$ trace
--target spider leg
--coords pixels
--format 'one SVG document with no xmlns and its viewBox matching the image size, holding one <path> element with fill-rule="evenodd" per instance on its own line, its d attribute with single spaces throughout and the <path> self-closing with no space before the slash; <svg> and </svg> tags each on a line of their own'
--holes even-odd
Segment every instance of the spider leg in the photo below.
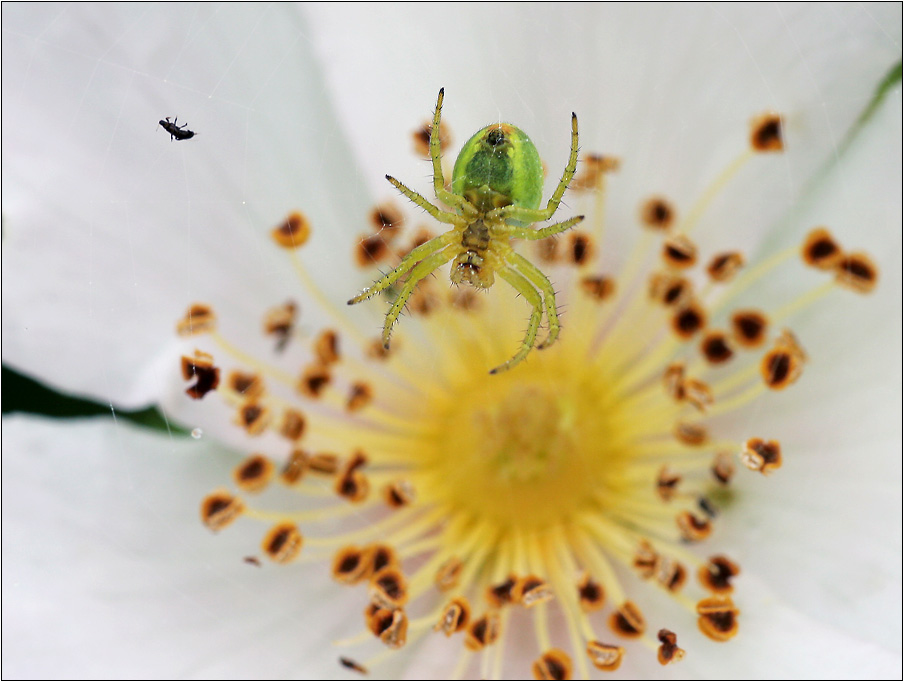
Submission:
<svg viewBox="0 0 904 682">
<path fill-rule="evenodd" d="M 423 279 L 439 267 L 453 258 L 459 250 L 456 246 L 447 246 L 446 248 L 433 254 L 419 263 L 414 267 L 386 316 L 382 336 L 384 348 L 388 349 L 393 326 L 414 290 L 419 281 Z"/>
<path fill-rule="evenodd" d="M 526 224 L 548 220 L 552 217 L 559 205 L 563 195 L 571 181 L 576 171 L 578 155 L 578 127 L 576 114 L 572 113 L 571 147 L 569 159 L 560 181 L 549 200 L 545 209 L 530 209 L 512 204 L 492 212 L 504 219 L 512 219 Z"/>
<path fill-rule="evenodd" d="M 437 198 L 450 207 L 461 210 L 472 218 L 476 217 L 476 213 L 468 201 L 462 197 L 446 190 L 441 163 L 441 148 L 439 136 L 442 103 L 444 98 L 444 88 L 440 88 L 435 109 L 430 138 L 430 153 L 433 169 L 433 181 L 435 194 Z"/>
<path fill-rule="evenodd" d="M 489 372 L 493 375 L 510 369 L 525 359 L 534 346 L 542 315 L 542 303 L 540 294 L 530 281 L 511 266 L 503 266 L 496 271 L 498 275 L 506 281 L 531 304 L 532 310 L 525 335 L 518 351 L 513 357 L 501 365 L 496 367 Z"/>
<path fill-rule="evenodd" d="M 438 221 L 458 227 L 462 227 L 468 223 L 468 220 L 457 214 L 445 211 L 434 205 L 421 195 L 413 190 L 410 189 L 392 176 L 386 175 L 386 179 L 411 201 L 425 210 Z"/>
<path fill-rule="evenodd" d="M 449 238 L 449 233 L 444 233 L 411 250 L 395 268 L 358 295 L 347 302 L 348 305 L 353 305 L 361 302 L 388 288 L 405 274 L 414 268 L 421 260 L 441 247 L 446 246 L 458 236 L 453 233 Z"/>
<path fill-rule="evenodd" d="M 555 291 L 553 285 L 543 272 L 524 257 L 513 250 L 506 254 L 506 260 L 512 268 L 525 277 L 542 295 L 549 328 L 546 339 L 537 345 L 538 349 L 548 348 L 556 341 L 561 329 L 556 306 Z"/>
<path fill-rule="evenodd" d="M 530 227 L 523 227 L 504 224 L 498 228 L 510 237 L 531 240 L 540 240 L 563 232 L 569 229 L 583 220 L 585 216 L 581 215 L 540 229 L 533 229 Z"/>
</svg>

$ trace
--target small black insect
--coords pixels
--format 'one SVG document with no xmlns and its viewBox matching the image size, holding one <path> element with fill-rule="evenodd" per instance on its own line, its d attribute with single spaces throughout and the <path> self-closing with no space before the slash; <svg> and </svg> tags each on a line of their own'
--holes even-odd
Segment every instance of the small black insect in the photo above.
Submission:
<svg viewBox="0 0 904 682">
<path fill-rule="evenodd" d="M 187 124 L 183 124 L 183 126 L 176 126 L 177 117 L 171 122 L 169 117 L 165 117 L 167 119 L 159 121 L 159 125 L 171 135 L 171 140 L 184 140 L 192 138 L 195 134 L 195 132 L 187 129 Z"/>
</svg>

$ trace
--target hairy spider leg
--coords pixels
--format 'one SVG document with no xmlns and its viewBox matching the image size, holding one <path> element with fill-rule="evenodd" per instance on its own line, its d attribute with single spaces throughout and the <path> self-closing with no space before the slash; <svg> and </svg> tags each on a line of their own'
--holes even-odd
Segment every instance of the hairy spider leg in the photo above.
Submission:
<svg viewBox="0 0 904 682">
<path fill-rule="evenodd" d="M 433 167 L 433 184 L 436 197 L 445 204 L 460 211 L 469 218 L 473 219 L 477 217 L 477 211 L 470 202 L 463 197 L 452 193 L 445 189 L 445 183 L 441 163 L 441 149 L 439 135 L 442 103 L 444 98 L 444 88 L 441 88 L 438 95 L 430 137 L 430 154 Z"/>
<path fill-rule="evenodd" d="M 450 245 L 420 262 L 414 267 L 387 315 L 385 319 L 382 337 L 384 348 L 388 349 L 393 326 L 418 283 L 436 269 L 456 256 L 459 250 L 456 246 Z"/>
<path fill-rule="evenodd" d="M 347 305 L 353 305 L 361 302 L 388 288 L 409 271 L 416 266 L 418 262 L 439 249 L 457 241 L 457 235 L 453 232 L 447 232 L 428 241 L 409 252 L 394 269 L 356 296 L 348 301 Z"/>
<path fill-rule="evenodd" d="M 581 215 L 540 229 L 533 229 L 530 227 L 525 227 L 509 225 L 504 223 L 497 228 L 508 237 L 531 240 L 539 240 L 559 234 L 569 229 L 583 220 L 585 216 Z"/>
<path fill-rule="evenodd" d="M 554 192 L 550 198 L 545 209 L 531 209 L 513 204 L 494 210 L 490 215 L 497 216 L 507 221 L 512 220 L 521 222 L 525 224 L 549 220 L 557 210 L 562 198 L 576 171 L 578 155 L 578 127 L 576 114 L 572 113 L 571 147 L 569 159 L 560 181 Z"/>
<path fill-rule="evenodd" d="M 534 286 L 522 275 L 510 266 L 502 266 L 495 272 L 508 283 L 531 304 L 532 310 L 525 335 L 518 351 L 513 357 L 501 365 L 492 369 L 489 374 L 496 374 L 510 369 L 525 359 L 534 346 L 542 316 L 543 306 L 540 295 Z"/>
<path fill-rule="evenodd" d="M 439 221 L 447 224 L 451 224 L 460 228 L 466 226 L 469 221 L 460 215 L 440 209 L 420 194 L 412 190 L 390 175 L 385 175 L 386 179 L 411 201 L 422 208 Z"/>
<path fill-rule="evenodd" d="M 506 255 L 506 260 L 514 270 L 525 277 L 542 295 L 548 323 L 548 333 L 546 339 L 537 345 L 538 349 L 548 348 L 556 341 L 561 329 L 556 304 L 555 291 L 551 282 L 542 271 L 521 255 L 513 250 Z"/>
</svg>

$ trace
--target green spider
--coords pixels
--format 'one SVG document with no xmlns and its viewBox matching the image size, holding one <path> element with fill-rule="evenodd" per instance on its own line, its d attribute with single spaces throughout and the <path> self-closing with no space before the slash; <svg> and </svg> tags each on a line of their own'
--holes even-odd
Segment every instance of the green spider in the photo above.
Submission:
<svg viewBox="0 0 904 682">
<path fill-rule="evenodd" d="M 388 350 L 392 328 L 419 281 L 447 262 L 453 261 L 449 277 L 454 284 L 466 283 L 481 289 L 491 288 L 497 273 L 531 304 L 532 310 L 527 329 L 519 350 L 511 359 L 490 371 L 494 374 L 509 369 L 525 359 L 534 346 L 544 309 L 548 320 L 548 336 L 536 347 L 547 348 L 556 341 L 560 330 L 553 286 L 544 273 L 512 248 L 511 239 L 541 240 L 569 229 L 584 219 L 582 215 L 539 229 L 532 229 L 532 223 L 551 219 L 576 171 L 578 153 L 578 131 L 576 114 L 572 114 L 570 156 L 564 172 L 545 209 L 539 209 L 543 186 L 542 164 L 535 146 L 524 132 L 513 125 L 502 123 L 490 125 L 475 133 L 461 150 L 454 166 L 451 191 L 445 189 L 441 161 L 439 131 L 444 88 L 438 94 L 430 138 L 430 154 L 433 166 L 433 183 L 436 197 L 456 212 L 441 209 L 391 176 L 385 176 L 400 192 L 439 221 L 451 225 L 452 229 L 411 250 L 393 270 L 347 303 L 353 305 L 369 298 L 391 286 L 404 275 L 409 274 L 385 318 L 382 339 Z"/>
</svg>

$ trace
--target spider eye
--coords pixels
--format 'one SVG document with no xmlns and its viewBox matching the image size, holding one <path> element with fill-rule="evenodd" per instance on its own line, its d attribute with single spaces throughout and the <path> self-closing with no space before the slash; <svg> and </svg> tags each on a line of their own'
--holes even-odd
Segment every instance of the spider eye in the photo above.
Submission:
<svg viewBox="0 0 904 682">
<path fill-rule="evenodd" d="M 495 147 L 501 144 L 505 141 L 505 133 L 499 129 L 492 129 L 488 134 L 486 140 L 491 146 Z"/>
</svg>

